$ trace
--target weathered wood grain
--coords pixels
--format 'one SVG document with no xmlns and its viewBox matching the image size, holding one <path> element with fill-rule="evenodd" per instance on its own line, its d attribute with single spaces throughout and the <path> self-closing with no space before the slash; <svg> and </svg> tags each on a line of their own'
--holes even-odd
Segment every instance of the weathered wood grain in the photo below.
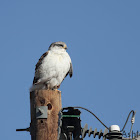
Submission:
<svg viewBox="0 0 140 140">
<path fill-rule="evenodd" d="M 30 93 L 30 98 L 31 116 L 31 139 L 34 140 L 57 140 L 57 136 L 58 122 L 58 114 L 61 108 L 62 108 L 61 97 L 61 92 L 57 90 L 37 90 Z M 48 113 L 48 118 L 46 119 L 36 119 L 36 107 L 39 106 L 48 106 L 48 110 L 47 115 Z"/>
</svg>

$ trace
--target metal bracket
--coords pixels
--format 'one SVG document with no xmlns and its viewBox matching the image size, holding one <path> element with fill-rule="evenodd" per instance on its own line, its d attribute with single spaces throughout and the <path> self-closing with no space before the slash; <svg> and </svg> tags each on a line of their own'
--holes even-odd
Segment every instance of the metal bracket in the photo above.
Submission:
<svg viewBox="0 0 140 140">
<path fill-rule="evenodd" d="M 29 128 L 21 129 L 16 129 L 16 131 L 26 131 L 30 132 L 30 126 Z"/>
<path fill-rule="evenodd" d="M 48 106 L 37 106 L 36 109 L 36 119 L 47 119 L 47 114 Z"/>
</svg>

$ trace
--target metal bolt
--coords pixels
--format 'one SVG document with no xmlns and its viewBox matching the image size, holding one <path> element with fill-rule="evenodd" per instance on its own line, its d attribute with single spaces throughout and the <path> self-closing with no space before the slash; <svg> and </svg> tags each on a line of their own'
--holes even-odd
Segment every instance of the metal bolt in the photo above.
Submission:
<svg viewBox="0 0 140 140">
<path fill-rule="evenodd" d="M 38 108 L 40 114 L 42 115 L 44 112 L 41 108 Z"/>
</svg>

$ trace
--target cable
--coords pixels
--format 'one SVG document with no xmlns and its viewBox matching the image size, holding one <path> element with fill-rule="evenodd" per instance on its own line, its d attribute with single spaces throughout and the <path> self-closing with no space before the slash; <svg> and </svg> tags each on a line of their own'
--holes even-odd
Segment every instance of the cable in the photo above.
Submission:
<svg viewBox="0 0 140 140">
<path fill-rule="evenodd" d="M 131 134 L 134 122 L 135 122 L 135 117 L 136 111 L 135 111 L 132 116 L 131 121 L 131 126 L 129 139 L 131 136 Z"/>
<path fill-rule="evenodd" d="M 87 109 L 86 108 L 77 106 L 78 107 L 72 107 L 74 108 L 78 108 L 83 109 L 87 111 L 93 115 L 101 124 L 109 130 L 109 128 L 97 117 L 94 113 Z"/>
<path fill-rule="evenodd" d="M 133 116 L 135 112 L 133 111 L 135 110 L 131 110 L 129 114 L 123 127 L 121 131 L 121 133 L 124 129 L 127 123 L 131 113 L 133 113 Z"/>
</svg>

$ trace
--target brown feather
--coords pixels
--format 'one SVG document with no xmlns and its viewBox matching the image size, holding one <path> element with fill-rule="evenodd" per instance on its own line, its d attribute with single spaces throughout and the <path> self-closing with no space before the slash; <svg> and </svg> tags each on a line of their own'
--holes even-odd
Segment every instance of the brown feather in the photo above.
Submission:
<svg viewBox="0 0 140 140">
<path fill-rule="evenodd" d="M 39 71 L 38 70 L 38 69 L 42 63 L 43 59 L 48 55 L 48 51 L 44 53 L 40 58 L 37 63 L 35 68 L 35 72 Z M 38 79 L 38 77 L 34 77 L 33 84 L 37 83 Z"/>
<path fill-rule="evenodd" d="M 73 73 L 73 67 L 71 62 L 70 64 L 70 68 L 69 72 L 70 78 L 72 77 Z"/>
<path fill-rule="evenodd" d="M 35 71 L 36 70 L 37 70 L 42 63 L 42 60 L 48 55 L 48 51 L 44 53 L 40 58 L 37 64 L 36 65 Z"/>
<path fill-rule="evenodd" d="M 67 77 L 68 73 L 70 77 L 71 78 L 73 74 L 73 67 L 71 62 L 70 64 L 70 68 L 65 77 L 63 80 Z"/>
</svg>

